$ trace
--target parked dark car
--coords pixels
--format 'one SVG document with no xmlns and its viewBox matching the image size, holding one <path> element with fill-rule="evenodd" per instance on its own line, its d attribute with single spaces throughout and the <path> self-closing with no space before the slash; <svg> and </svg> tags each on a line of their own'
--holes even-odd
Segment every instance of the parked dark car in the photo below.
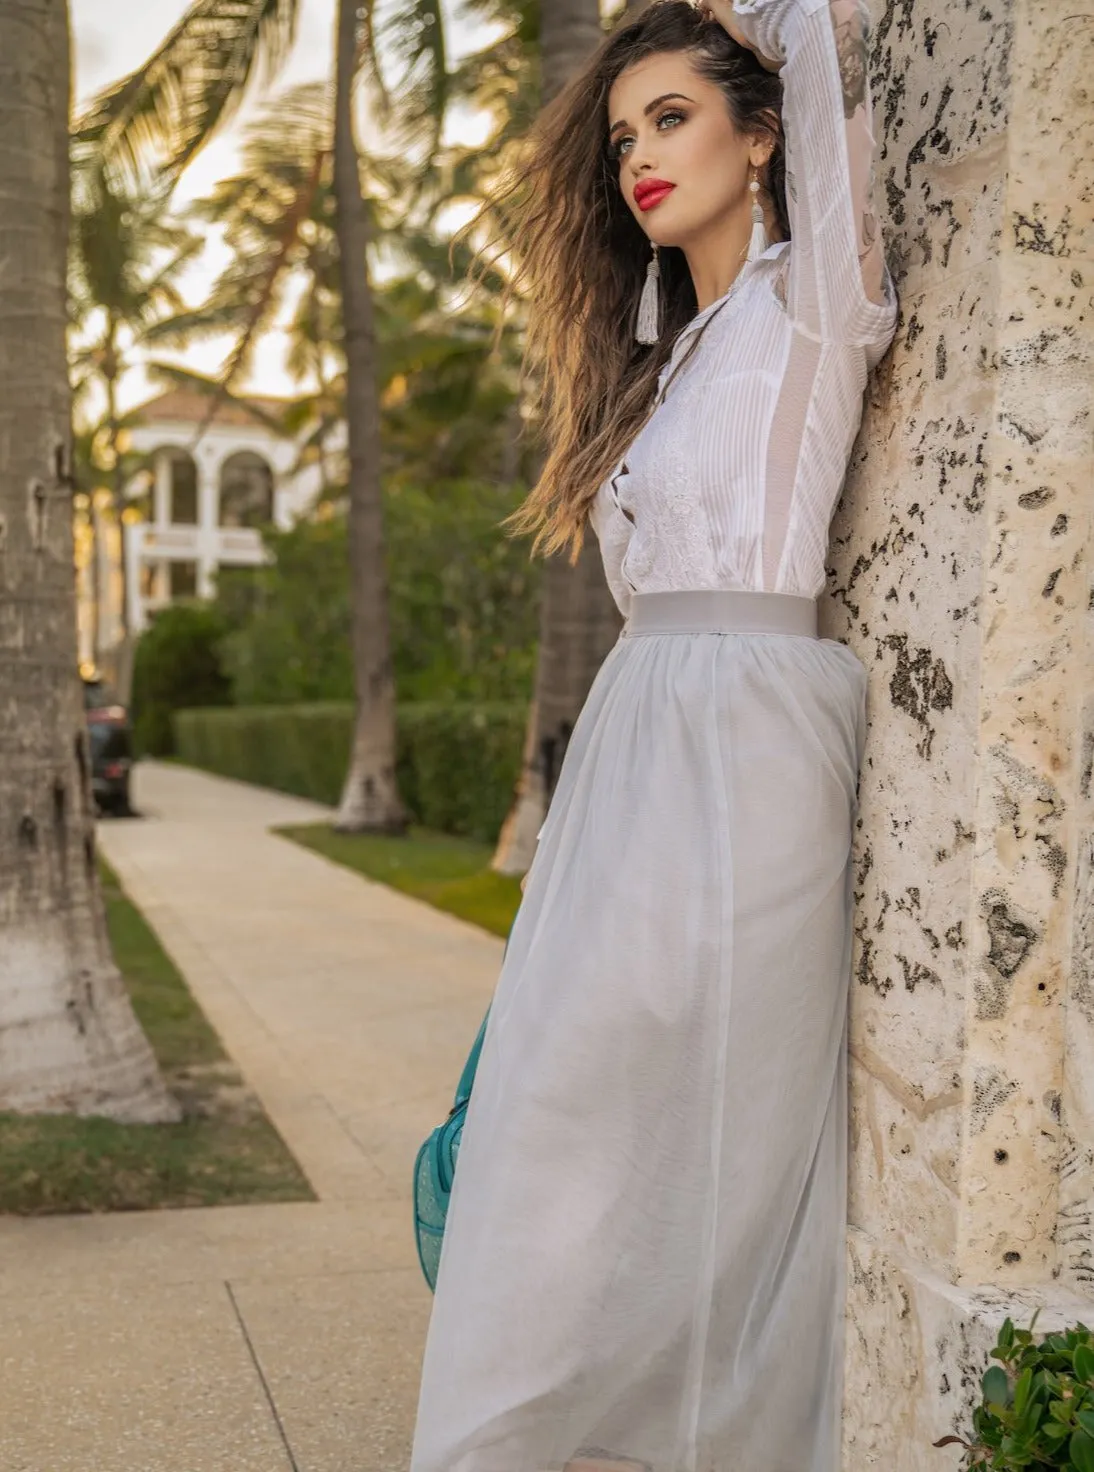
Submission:
<svg viewBox="0 0 1094 1472">
<path fill-rule="evenodd" d="M 83 691 L 91 764 L 92 795 L 100 811 L 126 817 L 132 813 L 130 801 L 130 776 L 133 763 L 131 727 L 128 713 L 100 678 L 83 676 Z"/>
</svg>

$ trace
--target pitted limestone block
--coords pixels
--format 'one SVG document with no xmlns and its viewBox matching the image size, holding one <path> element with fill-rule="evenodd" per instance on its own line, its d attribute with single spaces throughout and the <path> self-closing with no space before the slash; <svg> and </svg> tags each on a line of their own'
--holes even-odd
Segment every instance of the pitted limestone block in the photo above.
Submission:
<svg viewBox="0 0 1094 1472">
<path fill-rule="evenodd" d="M 973 993 L 970 1002 L 965 1068 L 969 1102 L 960 1173 L 961 1211 L 957 1263 L 961 1272 L 982 1281 L 996 1280 L 1009 1268 L 1015 1282 L 1037 1283 L 1050 1279 L 1057 1270 L 1056 1226 L 1062 1134 L 1059 1102 L 1064 1083 L 1065 974 L 1060 962 L 1070 921 L 1070 902 L 1052 897 L 1051 886 L 1036 870 L 1038 844 L 1020 817 L 1012 883 L 984 890 L 972 928 Z M 1000 866 L 995 845 L 977 854 L 976 878 L 998 874 Z"/>
<path fill-rule="evenodd" d="M 879 784 L 875 800 L 903 813 L 900 826 L 867 840 L 866 858 L 875 846 L 889 856 L 883 861 L 891 871 L 898 863 L 926 880 L 891 891 L 884 878 L 864 884 L 856 913 L 851 1005 L 852 1099 L 851 1214 L 855 1223 L 879 1232 L 888 1231 L 939 1268 L 949 1258 L 954 1242 L 956 1166 L 961 1130 L 960 1090 L 964 1032 L 964 955 L 962 882 L 968 840 L 958 840 L 955 853 L 936 864 L 939 834 L 916 818 L 898 781 Z M 931 866 L 939 877 L 931 895 Z"/>
<path fill-rule="evenodd" d="M 1044 1036 L 1032 1023 L 1022 1031 L 1028 1040 L 1026 1052 L 1014 1070 L 974 1056 L 969 1063 L 973 1091 L 969 1123 L 961 1165 L 961 1262 L 968 1276 L 1002 1281 L 1009 1276 L 1017 1283 L 1036 1284 L 1052 1280 L 1056 1267 L 1057 1174 L 1061 1139 L 1057 1089 L 1040 1087 L 1043 1075 L 1060 1078 L 1058 1039 Z"/>
<path fill-rule="evenodd" d="M 1063 1089 L 1056 1105 L 1062 1126 L 1057 1244 L 1061 1279 L 1080 1292 L 1094 1292 L 1094 832 L 1087 828 L 1080 835 L 1076 870 Z M 1087 728 L 1094 719 L 1094 702 L 1088 702 L 1084 712 L 1084 724 Z"/>
<path fill-rule="evenodd" d="M 1001 288 L 1008 304 L 1005 319 L 999 321 L 991 363 L 996 381 L 996 435 L 993 458 L 1003 508 L 1010 511 L 1020 496 L 1055 485 L 1055 473 L 1089 459 L 1090 378 L 1094 367 L 1094 260 L 1087 258 L 1056 259 L 1012 250 L 1000 260 Z"/>
<path fill-rule="evenodd" d="M 1061 1157 L 1061 1189 L 1056 1230 L 1060 1281 L 1077 1292 L 1094 1295 L 1094 1149 L 1068 1135 Z"/>
<path fill-rule="evenodd" d="M 1058 1101 L 1064 1097 L 1065 1024 L 1074 896 L 1075 824 L 1083 746 L 1075 691 L 1084 687 L 1089 662 L 1086 602 L 1089 577 L 1089 384 L 1094 358 L 1083 293 L 1066 262 L 1005 248 L 998 263 L 999 293 L 1008 306 L 992 357 L 997 423 L 990 443 L 979 672 L 978 772 L 969 949 L 972 983 L 968 1021 L 966 1073 L 973 1101 L 961 1172 L 962 1204 L 957 1260 L 963 1272 L 988 1281 L 1010 1268 L 1015 1278 L 1034 1283 L 1059 1271 L 1057 1240 L 1062 1152 L 1083 1153 L 1081 1139 L 1069 1144 Z"/>
<path fill-rule="evenodd" d="M 873 90 L 883 144 L 877 173 L 887 199 L 886 243 L 901 299 L 900 333 L 874 379 L 833 532 L 825 632 L 848 641 L 870 670 L 869 723 L 853 874 L 856 906 L 851 1029 L 851 1278 L 846 1472 L 944 1472 L 960 1458 L 930 1446 L 940 1434 L 964 1427 L 998 1324 L 1007 1313 L 1028 1321 L 1041 1287 L 1094 1284 L 1094 847 L 1094 702 L 1081 718 L 1082 693 L 1094 688 L 1094 570 L 1091 566 L 1091 396 L 1094 373 L 1094 183 L 1087 163 L 1094 150 L 1094 0 L 1060 6 L 1051 0 L 874 0 Z M 1043 1325 L 1091 1318 L 1091 1303 L 1054 1297 Z M 953 1279 L 996 1285 L 991 1293 L 950 1287 Z"/>
<path fill-rule="evenodd" d="M 1010 66 L 1014 99 L 1010 130 L 1008 208 L 1005 241 L 1029 253 L 1059 257 L 1094 256 L 1094 180 L 1088 162 L 1094 154 L 1094 107 L 1091 96 L 1090 39 L 1094 18 L 1093 0 L 1070 0 L 1063 6 L 1056 0 L 1026 0 Z"/>
<path fill-rule="evenodd" d="M 872 541 L 882 541 L 889 530 L 888 514 L 896 501 L 911 517 L 907 535 L 939 529 L 939 517 L 949 513 L 958 519 L 946 531 L 967 530 L 966 518 L 982 509 L 988 472 L 986 449 L 994 414 L 995 374 L 993 362 L 996 336 L 993 320 L 997 285 L 993 268 L 951 275 L 925 293 L 901 292 L 901 323 L 897 336 L 872 385 L 865 420 L 850 462 L 848 480 L 836 525 L 835 566 L 844 566 L 846 539 L 853 532 L 857 541 L 847 572 Z M 857 501 L 856 492 L 868 484 L 870 494 Z"/>
<path fill-rule="evenodd" d="M 942 1269 L 950 1257 L 957 1232 L 958 1180 L 960 1153 L 961 1060 L 956 1046 L 948 1057 L 931 1057 L 921 1072 L 927 1075 L 924 1082 L 912 1084 L 903 1078 L 860 1036 L 852 1046 L 852 1079 L 850 1125 L 850 1219 L 856 1227 L 892 1241 Z"/>
<path fill-rule="evenodd" d="M 1008 1012 L 1014 979 L 1036 949 L 1042 937 L 1032 916 L 1021 908 L 1004 889 L 992 889 L 981 895 L 981 908 L 987 944 L 974 973 L 973 998 L 976 1021 L 1001 1020 Z"/>
<path fill-rule="evenodd" d="M 1088 830 L 1080 836 L 1076 876 L 1070 986 L 1070 1022 L 1076 1031 L 1070 1034 L 1071 1042 L 1077 1043 L 1079 1033 L 1088 1033 L 1091 1045 L 1091 1068 L 1071 1086 L 1076 1102 L 1081 1102 L 1085 1111 L 1094 1122 L 1094 834 Z"/>
<path fill-rule="evenodd" d="M 1058 658 L 1016 691 L 1011 679 L 1017 652 L 1001 638 L 1001 629 L 1017 639 L 1020 621 L 1009 622 L 1020 597 L 1020 580 L 1014 599 L 1001 601 L 982 655 L 979 773 L 969 960 L 972 985 L 967 1022 L 965 1074 L 972 1092 L 962 1161 L 959 1265 L 978 1280 L 995 1280 L 1009 1266 L 1016 1281 L 1041 1282 L 1056 1268 L 1055 1229 L 1062 1127 L 1055 1102 L 1063 1087 L 1066 966 L 1072 910 L 1068 850 L 1073 822 L 1069 812 L 1074 765 L 1069 748 L 1076 713 L 1068 690 L 1073 669 L 1066 640 Z M 1030 639 L 1035 645 L 1037 630 L 1030 610 Z"/>
<path fill-rule="evenodd" d="M 1043 676 L 1034 692 L 1019 693 L 1012 705 L 1017 711 L 1014 727 L 1000 741 L 992 743 L 983 754 L 984 781 L 983 796 L 990 809 L 981 815 L 986 843 L 990 834 L 998 873 L 1003 882 L 1018 880 L 1024 906 L 1034 910 L 1033 931 L 1025 921 L 1012 921 L 1004 900 L 985 909 L 985 921 L 991 942 L 989 957 L 995 973 L 1010 979 L 1011 953 L 1027 954 L 1037 939 L 1038 915 L 1047 911 L 1064 890 L 1070 864 L 1065 846 L 1070 825 L 1069 804 L 1061 788 L 1074 759 L 1059 705 L 1070 704 L 1069 688 L 1074 669 L 1069 660 L 1047 689 Z M 1007 700 L 1004 713 L 1013 707 Z"/>
<path fill-rule="evenodd" d="M 1038 1329 L 1048 1332 L 1092 1317 L 1094 1302 L 1054 1287 L 1039 1291 L 955 1287 L 897 1250 L 885 1250 L 864 1234 L 852 1229 L 848 1242 L 848 1309 L 843 1472 L 955 1472 L 961 1448 L 934 1449 L 933 1442 L 948 1434 L 968 1433 L 972 1408 L 980 1396 L 980 1382 L 1001 1324 L 1009 1315 L 1019 1327 L 1027 1326 L 1039 1308 Z"/>
<path fill-rule="evenodd" d="M 880 144 L 877 176 L 887 203 L 886 232 L 890 263 L 899 288 L 918 293 L 985 261 L 994 251 L 993 237 L 1001 206 L 1008 95 L 1006 72 L 1010 31 L 1003 5 L 946 4 L 944 0 L 889 0 L 873 7 L 872 81 Z"/>
<path fill-rule="evenodd" d="M 883 370 L 886 409 L 871 404 L 834 528 L 826 630 L 848 640 L 870 670 L 869 733 L 860 790 L 860 821 L 853 874 L 856 904 L 852 994 L 853 1103 L 852 1214 L 855 1222 L 879 1233 L 892 1229 L 909 1248 L 941 1267 L 952 1248 L 960 1114 L 955 1093 L 963 1046 L 978 722 L 978 594 L 991 403 L 990 354 L 995 330 L 982 308 L 992 289 L 991 272 L 957 275 L 923 295 L 904 299 L 904 327 Z"/>
<path fill-rule="evenodd" d="M 938 632 L 952 651 L 963 623 L 973 614 L 979 585 L 981 536 L 976 519 L 984 506 L 989 470 L 986 452 L 992 426 L 994 330 L 983 309 L 995 290 L 991 270 L 955 277 L 926 295 L 902 298 L 903 324 L 871 397 L 832 530 L 828 587 L 835 603 L 830 622 L 833 633 L 854 637 L 859 653 L 910 627 Z M 923 341 L 934 344 L 928 356 L 920 350 Z"/>
</svg>

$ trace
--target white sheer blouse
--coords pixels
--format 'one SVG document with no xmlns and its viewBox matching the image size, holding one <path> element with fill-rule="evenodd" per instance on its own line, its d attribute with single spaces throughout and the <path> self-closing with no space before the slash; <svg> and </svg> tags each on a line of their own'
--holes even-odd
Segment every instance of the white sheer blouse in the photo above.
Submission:
<svg viewBox="0 0 1094 1472">
<path fill-rule="evenodd" d="M 625 616 L 632 593 L 705 588 L 768 590 L 814 597 L 824 588 L 828 529 L 861 418 L 866 377 L 892 341 L 897 315 L 896 295 L 887 268 L 874 200 L 874 141 L 867 67 L 867 15 L 862 0 L 736 0 L 734 12 L 743 33 L 765 55 L 781 62 L 791 241 L 776 244 L 742 270 L 728 293 L 696 316 L 681 333 L 661 377 L 662 400 L 598 495 L 591 516 L 614 597 Z M 674 375 L 693 334 L 709 322 L 695 352 Z"/>
</svg>

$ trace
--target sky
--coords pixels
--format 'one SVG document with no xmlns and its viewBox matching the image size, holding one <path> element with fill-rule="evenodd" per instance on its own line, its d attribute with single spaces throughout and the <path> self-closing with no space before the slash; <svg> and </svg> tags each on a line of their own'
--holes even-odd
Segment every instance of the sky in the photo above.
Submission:
<svg viewBox="0 0 1094 1472">
<path fill-rule="evenodd" d="M 70 0 L 74 42 L 74 88 L 77 109 L 98 91 L 139 66 L 187 10 L 188 0 Z M 336 0 L 302 0 L 297 42 L 292 56 L 277 80 L 278 89 L 329 75 L 333 48 Z M 204 149 L 182 178 L 175 200 L 181 214 L 187 201 L 203 196 L 236 166 L 241 127 L 255 106 L 245 110 Z M 285 344 L 274 333 L 256 356 L 255 371 L 242 387 L 257 393 L 290 394 L 294 387 L 280 366 Z M 212 237 L 203 258 L 187 273 L 183 288 L 192 305 L 201 300 L 226 259 L 222 246 Z M 204 373 L 216 373 L 225 353 L 225 343 L 208 342 L 176 357 Z M 455 15 L 451 30 L 453 51 L 457 56 L 484 42 L 484 33 Z M 128 408 L 155 392 L 141 373 L 133 373 L 124 386 L 123 403 Z"/>
</svg>

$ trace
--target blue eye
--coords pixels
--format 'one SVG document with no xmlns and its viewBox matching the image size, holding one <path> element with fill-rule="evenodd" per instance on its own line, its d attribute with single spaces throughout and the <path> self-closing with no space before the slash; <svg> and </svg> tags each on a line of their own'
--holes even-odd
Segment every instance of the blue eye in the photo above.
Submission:
<svg viewBox="0 0 1094 1472">
<path fill-rule="evenodd" d="M 623 135 L 612 142 L 609 146 L 609 154 L 615 160 L 622 160 L 629 151 L 631 145 L 636 141 L 633 135 Z M 686 114 L 677 109 L 669 109 L 658 115 L 655 126 L 660 131 L 665 131 L 664 124 L 670 124 L 673 128 L 686 120 Z"/>
</svg>

